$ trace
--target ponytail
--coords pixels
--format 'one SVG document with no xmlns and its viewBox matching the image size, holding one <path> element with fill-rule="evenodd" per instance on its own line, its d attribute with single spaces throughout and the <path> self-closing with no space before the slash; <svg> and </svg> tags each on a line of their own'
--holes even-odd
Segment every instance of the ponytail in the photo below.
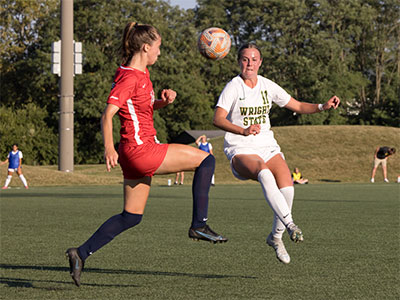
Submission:
<svg viewBox="0 0 400 300">
<path fill-rule="evenodd" d="M 151 44 L 155 41 L 161 36 L 158 30 L 154 27 L 150 25 L 140 25 L 136 22 L 129 22 L 125 27 L 123 34 L 122 42 L 120 50 L 123 65 L 127 65 L 131 60 L 134 54 L 141 51 L 143 44 Z"/>
</svg>

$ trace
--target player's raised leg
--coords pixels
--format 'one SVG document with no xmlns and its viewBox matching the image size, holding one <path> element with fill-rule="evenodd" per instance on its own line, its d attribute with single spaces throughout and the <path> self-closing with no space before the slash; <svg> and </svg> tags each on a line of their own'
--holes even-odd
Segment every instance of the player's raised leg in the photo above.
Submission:
<svg viewBox="0 0 400 300">
<path fill-rule="evenodd" d="M 208 196 L 211 183 L 211 179 L 215 168 L 215 160 L 214 156 L 195 148 L 189 146 L 177 144 L 171 144 L 168 149 L 167 154 L 162 164 L 156 172 L 156 174 L 166 174 L 181 171 L 187 171 L 194 170 L 195 172 L 192 185 L 193 205 L 192 223 L 189 232 L 189 237 L 196 240 L 202 240 L 216 243 L 219 242 L 226 242 L 228 239 L 215 232 L 207 225 L 208 215 L 208 204 L 209 198 Z"/>
</svg>

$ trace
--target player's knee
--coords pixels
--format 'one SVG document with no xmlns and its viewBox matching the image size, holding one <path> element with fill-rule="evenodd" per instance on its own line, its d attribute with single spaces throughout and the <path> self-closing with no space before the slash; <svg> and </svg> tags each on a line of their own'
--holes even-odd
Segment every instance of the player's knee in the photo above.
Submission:
<svg viewBox="0 0 400 300">
<path fill-rule="evenodd" d="M 126 228 L 130 228 L 137 225 L 141 222 L 142 218 L 143 215 L 139 214 L 130 213 L 124 210 L 121 214 L 122 218 L 123 218 L 123 222 Z"/>
<path fill-rule="evenodd" d="M 215 165 L 215 157 L 211 154 L 210 154 L 204 158 L 200 165 L 200 166 L 209 167 L 214 167 Z"/>
</svg>

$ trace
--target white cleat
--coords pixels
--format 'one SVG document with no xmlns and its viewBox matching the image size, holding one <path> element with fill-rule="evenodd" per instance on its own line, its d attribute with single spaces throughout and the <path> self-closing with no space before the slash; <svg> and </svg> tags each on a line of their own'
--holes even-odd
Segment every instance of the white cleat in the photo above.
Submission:
<svg viewBox="0 0 400 300">
<path fill-rule="evenodd" d="M 296 225 L 292 223 L 287 229 L 287 230 L 292 241 L 293 241 L 296 243 L 303 242 L 304 238 L 303 239 L 303 234 L 300 228 Z"/>
<path fill-rule="evenodd" d="M 283 242 L 282 239 L 280 239 L 273 237 L 272 233 L 270 233 L 266 240 L 266 242 L 267 244 L 275 249 L 277 259 L 283 263 L 286 264 L 290 263 L 290 257 L 286 250 Z"/>
<path fill-rule="evenodd" d="M 371 177 L 371 183 L 374 183 L 375 182 L 373 177 L 372 179 Z"/>
<path fill-rule="evenodd" d="M 384 180 L 384 182 L 389 183 L 389 181 L 386 177 Z"/>
</svg>

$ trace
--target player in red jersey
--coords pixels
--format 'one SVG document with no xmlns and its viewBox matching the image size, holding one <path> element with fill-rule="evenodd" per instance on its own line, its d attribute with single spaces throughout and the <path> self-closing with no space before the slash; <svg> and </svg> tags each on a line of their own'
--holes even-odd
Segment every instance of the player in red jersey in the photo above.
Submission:
<svg viewBox="0 0 400 300">
<path fill-rule="evenodd" d="M 101 120 L 103 138 L 105 149 L 104 155 L 108 172 L 119 163 L 123 171 L 124 181 L 124 207 L 123 212 L 110 218 L 83 244 L 78 248 L 69 248 L 66 252 L 70 265 L 70 273 L 76 285 L 80 287 L 80 276 L 87 257 L 108 243 L 116 236 L 126 230 L 139 224 L 142 218 L 149 193 L 153 174 L 175 173 L 181 171 L 195 171 L 193 182 L 193 212 L 192 221 L 189 231 L 189 238 L 214 242 L 227 242 L 226 238 L 216 233 L 206 224 L 208 208 L 208 195 L 215 166 L 215 158 L 208 153 L 187 145 L 175 144 L 161 144 L 157 142 L 153 121 L 153 110 L 163 108 L 175 100 L 176 92 L 170 89 L 166 89 L 161 92 L 161 99 L 155 100 L 152 84 L 147 67 L 154 64 L 160 54 L 161 36 L 157 29 L 149 25 L 140 25 L 131 21 L 125 28 L 122 43 L 122 65 L 117 70 L 107 104 Z M 114 147 L 112 124 L 112 119 L 115 114 L 119 115 L 121 126 L 120 134 L 121 138 L 118 153 Z"/>
</svg>

